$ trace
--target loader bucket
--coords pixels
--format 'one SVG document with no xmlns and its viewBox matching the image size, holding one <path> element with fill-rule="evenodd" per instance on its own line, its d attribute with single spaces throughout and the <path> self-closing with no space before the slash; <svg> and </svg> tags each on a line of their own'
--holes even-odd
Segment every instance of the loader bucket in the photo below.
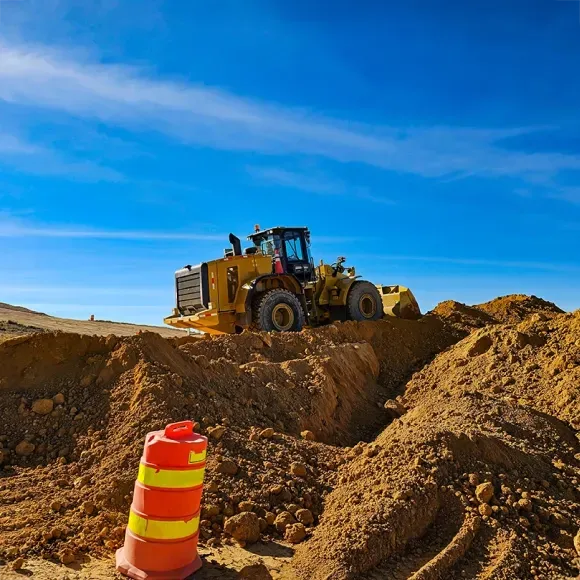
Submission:
<svg viewBox="0 0 580 580">
<path fill-rule="evenodd" d="M 383 311 L 386 316 L 392 316 L 407 319 L 418 319 L 421 315 L 419 306 L 411 290 L 403 286 L 396 285 L 394 286 L 388 286 L 376 285 L 381 295 L 383 304 Z"/>
</svg>

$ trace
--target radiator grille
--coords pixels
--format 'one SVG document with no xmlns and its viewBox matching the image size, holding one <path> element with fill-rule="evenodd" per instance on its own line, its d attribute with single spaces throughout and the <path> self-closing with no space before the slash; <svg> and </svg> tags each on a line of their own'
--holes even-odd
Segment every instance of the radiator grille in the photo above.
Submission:
<svg viewBox="0 0 580 580">
<path fill-rule="evenodd" d="M 207 264 L 200 264 L 202 265 L 192 267 L 190 266 L 176 272 L 176 289 L 177 309 L 184 315 L 189 315 L 208 308 L 208 295 Z"/>
</svg>

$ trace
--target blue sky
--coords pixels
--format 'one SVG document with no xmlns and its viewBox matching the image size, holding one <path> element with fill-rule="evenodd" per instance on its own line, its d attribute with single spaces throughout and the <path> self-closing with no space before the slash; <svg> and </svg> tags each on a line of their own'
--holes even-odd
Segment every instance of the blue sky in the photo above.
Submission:
<svg viewBox="0 0 580 580">
<path fill-rule="evenodd" d="M 474 304 L 513 291 L 540 295 L 569 310 L 580 308 L 580 75 L 580 2 L 567 0 L 352 2 L 259 0 L 198 2 L 147 0 L 0 0 L 0 301 L 26 305 L 55 315 L 159 323 L 173 306 L 173 270 L 220 255 L 230 230 L 245 236 L 255 225 L 310 225 L 315 259 L 346 255 L 364 276 L 376 282 L 409 284 L 425 310 L 448 298 Z"/>
</svg>

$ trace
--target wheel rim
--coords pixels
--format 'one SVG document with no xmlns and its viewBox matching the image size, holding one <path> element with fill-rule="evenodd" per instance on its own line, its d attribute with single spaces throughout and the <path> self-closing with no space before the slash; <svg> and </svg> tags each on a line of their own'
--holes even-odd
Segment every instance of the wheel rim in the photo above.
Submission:
<svg viewBox="0 0 580 580">
<path fill-rule="evenodd" d="M 371 294 L 363 294 L 359 300 L 359 309 L 364 318 L 373 318 L 376 313 L 377 309 L 376 302 Z"/>
<path fill-rule="evenodd" d="M 291 329 L 294 323 L 295 318 L 294 313 L 292 309 L 289 305 L 285 304 L 279 304 L 274 307 L 272 314 L 272 321 L 277 330 L 282 331 L 286 331 Z"/>
</svg>

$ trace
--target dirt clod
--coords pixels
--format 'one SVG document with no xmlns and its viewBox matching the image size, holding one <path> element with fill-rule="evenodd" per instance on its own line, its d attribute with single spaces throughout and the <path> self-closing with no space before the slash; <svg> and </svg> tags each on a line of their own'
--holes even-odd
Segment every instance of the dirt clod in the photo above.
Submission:
<svg viewBox="0 0 580 580">
<path fill-rule="evenodd" d="M 17 571 L 18 570 L 22 569 L 22 568 L 24 564 L 24 559 L 22 558 L 18 558 L 13 561 L 11 566 L 13 570 Z"/>
<path fill-rule="evenodd" d="M 241 542 L 252 543 L 258 541 L 260 534 L 260 528 L 258 516 L 251 512 L 244 512 L 227 519 L 224 524 L 224 531 L 235 539 Z"/>
<path fill-rule="evenodd" d="M 96 508 L 95 504 L 91 501 L 86 501 L 82 504 L 82 508 L 87 515 L 91 515 L 95 512 Z"/>
<path fill-rule="evenodd" d="M 290 467 L 290 471 L 293 475 L 301 477 L 305 477 L 307 474 L 307 469 L 305 465 L 301 463 L 295 462 L 293 463 L 292 463 Z"/>
<path fill-rule="evenodd" d="M 54 405 L 53 399 L 40 399 L 33 402 L 32 404 L 31 411 L 39 415 L 46 415 L 52 412 Z"/>
<path fill-rule="evenodd" d="M 295 523 L 290 525 L 286 527 L 285 534 L 284 536 L 285 540 L 293 544 L 297 544 L 301 542 L 305 539 L 306 535 L 306 529 L 303 524 L 299 523 Z"/>
<path fill-rule="evenodd" d="M 494 494 L 494 489 L 492 483 L 488 482 L 485 482 L 478 485 L 475 490 L 475 494 L 477 498 L 480 503 L 486 503 L 490 501 Z"/>
<path fill-rule="evenodd" d="M 238 574 L 238 578 L 248 580 L 272 580 L 272 576 L 269 571 L 267 567 L 261 563 L 249 565 L 243 567 Z"/>
<path fill-rule="evenodd" d="M 294 524 L 296 520 L 292 514 L 288 511 L 283 511 L 277 516 L 274 522 L 275 526 L 279 532 L 284 532 L 287 526 Z"/>
<path fill-rule="evenodd" d="M 485 503 L 481 503 L 478 508 L 479 513 L 483 516 L 489 516 L 493 513 L 492 508 L 489 504 Z"/>
<path fill-rule="evenodd" d="M 314 523 L 314 519 L 313 515 L 311 511 L 307 509 L 298 509 L 294 515 L 298 521 L 306 526 L 310 525 Z"/>
<path fill-rule="evenodd" d="M 74 553 L 71 549 L 67 548 L 64 548 L 59 554 L 59 560 L 62 564 L 67 565 L 72 563 L 76 560 Z"/>
<path fill-rule="evenodd" d="M 231 475 L 236 475 L 239 469 L 238 465 L 234 461 L 227 459 L 219 462 L 216 466 L 215 470 L 217 473 Z"/>
<path fill-rule="evenodd" d="M 23 440 L 17 445 L 15 449 L 15 453 L 19 456 L 27 456 L 33 453 L 35 449 L 35 445 L 27 441 Z"/>
<path fill-rule="evenodd" d="M 390 399 L 384 403 L 384 407 L 387 412 L 388 416 L 393 419 L 398 418 L 405 414 L 406 410 L 404 406 L 397 400 Z"/>
<path fill-rule="evenodd" d="M 260 438 L 265 439 L 271 439 L 274 435 L 274 429 L 272 428 L 267 428 L 262 430 L 259 434 Z"/>
<path fill-rule="evenodd" d="M 209 436 L 213 439 L 217 440 L 217 441 L 221 440 L 227 430 L 225 426 L 214 426 L 216 427 L 209 428 L 208 431 Z"/>
</svg>

